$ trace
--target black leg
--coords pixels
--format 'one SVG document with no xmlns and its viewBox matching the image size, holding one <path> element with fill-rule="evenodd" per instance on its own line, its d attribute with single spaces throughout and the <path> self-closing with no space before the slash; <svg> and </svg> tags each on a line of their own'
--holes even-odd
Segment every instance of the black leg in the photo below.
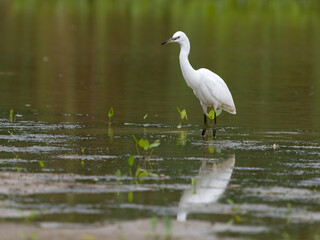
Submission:
<svg viewBox="0 0 320 240">
<path fill-rule="evenodd" d="M 216 111 L 214 111 L 214 121 L 215 123 L 213 129 L 213 139 L 217 138 L 216 137 L 216 117 L 217 119 L 216 115 Z"/>
<path fill-rule="evenodd" d="M 202 137 L 206 136 L 205 135 L 206 130 L 207 126 L 207 118 L 205 113 L 204 115 L 204 127 L 202 133 Z"/>
</svg>

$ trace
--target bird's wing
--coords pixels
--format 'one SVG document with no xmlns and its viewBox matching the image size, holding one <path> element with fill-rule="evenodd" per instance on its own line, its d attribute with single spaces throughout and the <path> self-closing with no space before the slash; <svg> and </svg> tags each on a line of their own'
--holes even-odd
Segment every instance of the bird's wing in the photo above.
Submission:
<svg viewBox="0 0 320 240">
<path fill-rule="evenodd" d="M 221 108 L 226 111 L 235 115 L 236 111 L 232 96 L 225 82 L 216 74 L 207 69 L 203 68 L 198 70 L 201 76 L 201 81 L 199 89 L 197 91 L 197 96 L 199 97 L 200 101 L 209 106 L 213 106 L 215 108 Z"/>
</svg>

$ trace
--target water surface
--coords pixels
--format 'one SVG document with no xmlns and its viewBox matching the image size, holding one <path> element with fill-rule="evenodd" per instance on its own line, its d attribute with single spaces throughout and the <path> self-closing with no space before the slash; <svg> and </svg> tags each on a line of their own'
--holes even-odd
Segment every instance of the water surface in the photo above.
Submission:
<svg viewBox="0 0 320 240">
<path fill-rule="evenodd" d="M 0 216 L 2 220 L 20 222 L 33 215 L 36 222 L 93 223 L 166 216 L 183 221 L 194 219 L 215 223 L 215 229 L 205 234 L 239 238 L 289 238 L 316 239 L 320 234 L 318 227 L 320 219 L 319 198 L 320 107 L 319 102 L 320 26 L 319 5 L 317 1 L 215 1 L 211 2 L 177 1 L 122 1 L 68 2 L 54 1 L 43 3 L 35 1 L 29 3 L 1 1 L 0 30 L 4 34 L 0 41 L 0 160 L 3 183 L 0 189 Z M 216 72 L 226 81 L 232 93 L 237 109 L 237 116 L 224 113 L 218 117 L 218 137 L 214 141 L 209 137 L 201 138 L 203 116 L 199 102 L 184 82 L 178 63 L 179 45 L 159 46 L 162 41 L 169 39 L 176 30 L 185 30 L 191 41 L 190 61 L 194 68 L 206 67 Z M 142 158 L 136 151 L 136 145 L 132 135 L 161 143 L 154 151 L 148 166 L 161 177 L 150 177 L 137 184 L 129 175 L 128 156 L 133 155 L 135 160 L 134 169 Z M 188 119 L 182 128 L 177 128 L 179 121 L 176 106 L 187 109 Z M 27 184 L 23 187 L 9 173 L 19 172 Z M 107 112 L 112 105 L 115 113 L 108 127 Z M 13 121 L 8 115 L 13 108 Z M 119 169 L 122 176 L 115 176 Z"/>
</svg>

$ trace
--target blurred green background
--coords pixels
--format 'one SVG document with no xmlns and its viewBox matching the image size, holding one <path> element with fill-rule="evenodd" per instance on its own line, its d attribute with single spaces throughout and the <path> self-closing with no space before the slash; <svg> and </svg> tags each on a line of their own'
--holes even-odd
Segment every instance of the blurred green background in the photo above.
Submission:
<svg viewBox="0 0 320 240">
<path fill-rule="evenodd" d="M 169 38 L 178 30 L 184 31 L 189 37 L 191 44 L 190 62 L 195 69 L 205 67 L 215 72 L 224 79 L 232 93 L 237 110 L 237 115 L 222 114 L 218 124 L 228 126 L 286 129 L 319 129 L 320 115 L 320 44 L 320 2 L 313 0 L 307 1 L 277 0 L 219 0 L 211 1 L 171 0 L 107 1 L 103 0 L 9 1 L 2 1 L 0 3 L 0 92 L 0 110 L 6 114 L 12 108 L 22 113 L 26 110 L 25 104 L 29 104 L 45 116 L 52 116 L 62 113 L 75 113 L 92 114 L 100 118 L 105 118 L 108 107 L 113 106 L 115 110 L 115 120 L 119 122 L 141 121 L 145 113 L 149 113 L 149 121 L 175 124 L 177 120 L 176 106 L 187 109 L 190 124 L 202 124 L 202 111 L 198 101 L 185 83 L 180 70 L 178 59 L 179 45 L 160 46 L 161 42 Z"/>
</svg>

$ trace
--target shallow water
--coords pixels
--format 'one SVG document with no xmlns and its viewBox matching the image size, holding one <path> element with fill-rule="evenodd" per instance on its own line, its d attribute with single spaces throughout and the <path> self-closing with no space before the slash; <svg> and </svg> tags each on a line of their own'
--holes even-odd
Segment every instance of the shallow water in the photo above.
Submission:
<svg viewBox="0 0 320 240">
<path fill-rule="evenodd" d="M 36 1 L 27 5 L 2 1 L 0 9 L 0 31 L 8 33 L 0 40 L 0 172 L 18 172 L 25 177 L 23 187 L 10 175 L 7 183 L 0 184 L 0 218 L 4 221 L 23 221 L 34 216 L 34 222 L 98 223 L 152 217 L 168 216 L 183 221 L 193 219 L 214 222 L 216 227 L 209 234 L 237 238 L 287 238 L 316 239 L 320 234 L 318 227 L 320 220 L 319 199 L 320 108 L 319 104 L 320 62 L 320 17 L 317 11 L 320 7 L 317 2 L 286 1 L 282 3 L 270 1 L 261 5 L 249 0 L 245 4 L 235 1 L 205 3 L 153 1 L 127 2 L 83 1 L 81 5 L 56 1 L 39 5 Z M 190 61 L 195 68 L 206 66 L 222 76 L 232 92 L 237 109 L 237 116 L 223 112 L 218 119 L 217 140 L 201 139 L 202 117 L 200 104 L 183 80 L 178 63 L 178 45 L 159 46 L 161 42 L 167 39 L 178 29 L 186 31 L 191 41 Z M 137 151 L 132 135 L 161 143 L 154 151 L 146 166 L 161 177 L 149 177 L 135 184 L 129 174 L 128 156 L 133 155 L 135 160 L 133 171 L 139 162 L 144 163 Z M 182 128 L 176 128 L 179 122 L 176 106 L 187 109 L 188 119 Z M 110 128 L 107 123 L 107 112 L 112 105 L 115 113 Z M 8 115 L 13 108 L 13 121 Z M 194 8 L 202 13 L 200 18 Z M 118 169 L 122 176 L 115 176 Z"/>
</svg>

